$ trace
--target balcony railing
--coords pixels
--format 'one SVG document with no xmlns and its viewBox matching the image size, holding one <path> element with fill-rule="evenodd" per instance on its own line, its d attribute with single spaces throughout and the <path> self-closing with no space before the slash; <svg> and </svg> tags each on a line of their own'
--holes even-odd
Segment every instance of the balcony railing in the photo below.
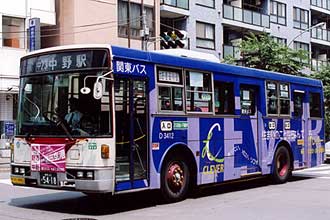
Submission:
<svg viewBox="0 0 330 220">
<path fill-rule="evenodd" d="M 325 29 L 319 28 L 314 28 L 313 30 L 312 28 L 311 34 L 311 38 L 321 40 L 330 42 L 330 31 Z"/>
<path fill-rule="evenodd" d="M 167 5 L 179 8 L 186 9 L 188 10 L 189 8 L 189 0 L 161 0 L 161 5 L 164 4 L 162 5 Z"/>
<path fill-rule="evenodd" d="M 325 9 L 330 10 L 330 0 L 311 0 L 311 5 L 314 6 Z"/>
<path fill-rule="evenodd" d="M 312 59 L 311 62 L 311 66 L 313 71 L 320 71 L 322 68 L 330 65 L 329 61 L 318 60 L 316 59 Z"/>
<path fill-rule="evenodd" d="M 240 48 L 238 46 L 224 45 L 223 54 L 223 58 L 230 56 L 234 58 L 235 59 L 239 60 L 241 58 L 240 53 L 241 55 Z"/>
<path fill-rule="evenodd" d="M 270 26 L 270 16 L 265 14 L 263 14 L 253 11 L 240 8 L 224 4 L 223 7 L 223 18 L 241 22 L 253 25 L 269 28 Z"/>
</svg>

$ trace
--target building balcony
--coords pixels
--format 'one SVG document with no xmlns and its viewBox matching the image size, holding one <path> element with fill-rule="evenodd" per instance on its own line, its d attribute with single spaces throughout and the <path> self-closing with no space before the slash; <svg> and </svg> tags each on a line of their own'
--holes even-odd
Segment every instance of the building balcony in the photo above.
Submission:
<svg viewBox="0 0 330 220">
<path fill-rule="evenodd" d="M 330 46 L 330 30 L 328 30 L 320 28 L 315 28 L 311 30 L 311 42 L 314 43 Z"/>
<path fill-rule="evenodd" d="M 224 45 L 223 48 L 223 58 L 230 57 L 232 57 L 237 60 L 241 59 L 241 55 L 240 55 L 241 53 L 240 48 L 238 46 Z"/>
<path fill-rule="evenodd" d="M 322 68 L 330 65 L 330 62 L 329 61 L 314 59 L 312 57 L 311 64 L 311 69 L 314 71 L 320 71 Z"/>
<path fill-rule="evenodd" d="M 224 17 L 223 23 L 230 25 L 241 27 L 258 31 L 263 31 L 270 28 L 270 16 L 266 14 L 264 14 L 257 12 L 236 7 L 229 5 L 224 4 L 223 7 L 223 19 Z"/>
<path fill-rule="evenodd" d="M 330 0 L 311 0 L 311 9 L 317 11 L 328 14 L 330 14 Z"/>
<path fill-rule="evenodd" d="M 160 3 L 160 15 L 161 17 L 172 18 L 178 18 L 184 16 L 189 16 L 189 0 L 161 0 Z"/>
</svg>

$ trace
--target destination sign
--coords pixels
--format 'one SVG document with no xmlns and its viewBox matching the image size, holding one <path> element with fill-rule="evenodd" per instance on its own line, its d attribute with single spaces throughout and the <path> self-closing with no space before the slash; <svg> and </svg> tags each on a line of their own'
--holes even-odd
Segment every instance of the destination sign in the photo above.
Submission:
<svg viewBox="0 0 330 220">
<path fill-rule="evenodd" d="M 24 75 L 33 74 L 54 72 L 63 71 L 68 71 L 107 67 L 109 66 L 108 56 L 105 50 L 86 50 L 82 51 L 66 52 L 60 53 L 56 53 L 44 55 L 28 58 L 22 61 L 21 66 L 21 74 Z"/>
</svg>

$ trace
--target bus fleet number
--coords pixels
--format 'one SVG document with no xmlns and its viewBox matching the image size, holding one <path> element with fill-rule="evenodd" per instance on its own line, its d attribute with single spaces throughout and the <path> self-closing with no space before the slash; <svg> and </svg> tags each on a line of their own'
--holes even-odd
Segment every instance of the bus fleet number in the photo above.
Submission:
<svg viewBox="0 0 330 220">
<path fill-rule="evenodd" d="M 174 139 L 174 133 L 172 132 L 168 133 L 159 133 L 159 138 L 160 140 L 165 139 Z"/>
</svg>

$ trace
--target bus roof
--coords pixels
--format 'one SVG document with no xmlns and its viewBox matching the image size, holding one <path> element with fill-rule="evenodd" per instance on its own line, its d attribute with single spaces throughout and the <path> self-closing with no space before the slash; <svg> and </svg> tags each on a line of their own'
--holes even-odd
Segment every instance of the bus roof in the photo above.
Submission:
<svg viewBox="0 0 330 220">
<path fill-rule="evenodd" d="M 296 76 L 287 74 L 257 69 L 239 66 L 232 65 L 221 63 L 209 62 L 205 60 L 200 59 L 183 57 L 177 56 L 154 52 L 147 52 L 139 50 L 125 48 L 114 46 L 112 46 L 112 56 L 127 59 L 133 59 L 165 65 L 187 68 L 204 70 L 212 72 L 218 72 L 249 77 L 256 78 L 266 79 L 270 79 L 276 81 L 282 81 L 306 85 L 318 87 L 322 87 L 322 82 L 319 80 L 303 77 Z"/>
<path fill-rule="evenodd" d="M 142 61 L 147 62 L 151 62 L 157 64 L 173 66 L 193 69 L 197 69 L 204 70 L 212 72 L 218 72 L 255 78 L 268 79 L 278 81 L 282 81 L 318 87 L 322 87 L 322 82 L 314 79 L 275 72 L 239 66 L 236 66 L 222 63 L 210 62 L 204 59 L 192 58 L 186 56 L 182 57 L 177 54 L 175 55 L 170 55 L 166 53 L 152 52 L 147 52 L 139 50 L 115 46 L 111 46 L 108 44 L 79 44 L 75 45 L 69 45 L 47 48 L 31 52 L 22 58 L 37 54 L 65 50 L 70 50 L 88 48 L 100 48 L 109 49 L 112 55 L 112 56 L 127 59 L 133 59 Z"/>
</svg>

